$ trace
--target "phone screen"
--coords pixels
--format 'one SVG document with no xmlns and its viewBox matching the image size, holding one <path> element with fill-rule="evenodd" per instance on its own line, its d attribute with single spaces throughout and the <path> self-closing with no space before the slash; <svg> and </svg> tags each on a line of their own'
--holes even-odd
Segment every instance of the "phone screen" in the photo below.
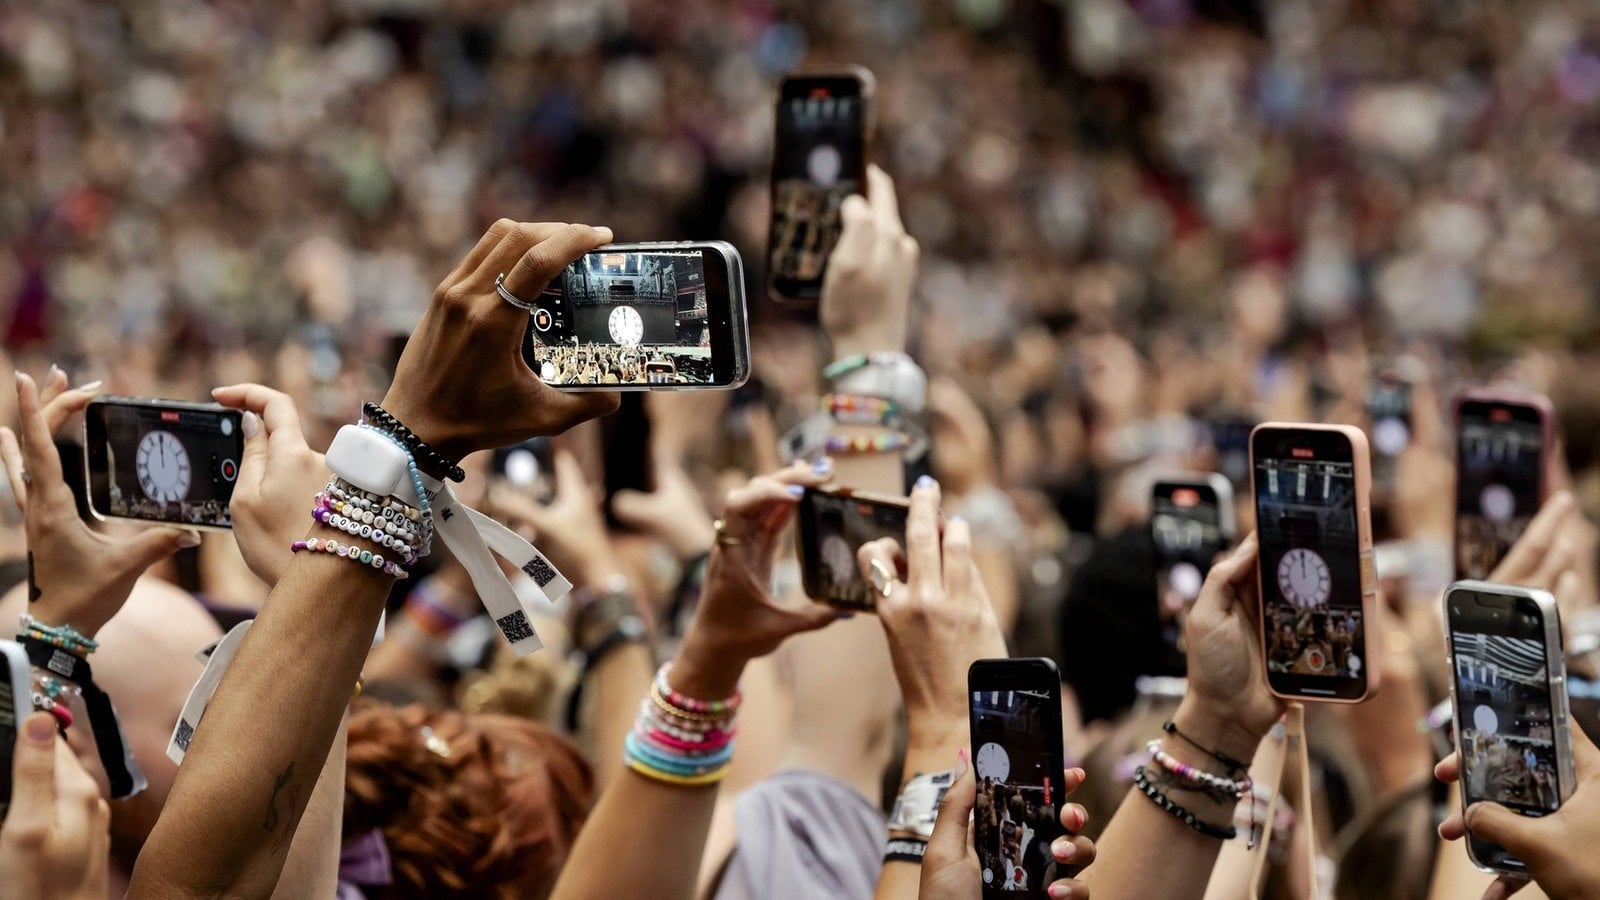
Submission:
<svg viewBox="0 0 1600 900">
<path fill-rule="evenodd" d="M 1350 439 L 1338 432 L 1289 429 L 1258 430 L 1254 443 L 1254 480 L 1260 548 L 1261 587 L 1269 682 L 1278 693 L 1333 699 L 1357 699 L 1366 692 L 1362 565 L 1356 468 Z"/>
<path fill-rule="evenodd" d="M 909 509 L 904 504 L 809 489 L 802 499 L 799 514 L 803 581 L 807 594 L 815 599 L 844 606 L 869 610 L 875 607 L 875 595 L 860 575 L 856 554 L 862 545 L 884 537 L 894 538 L 903 545 Z"/>
<path fill-rule="evenodd" d="M 1158 608 L 1168 669 L 1180 676 L 1185 669 L 1182 636 L 1186 613 L 1197 598 L 1213 561 L 1228 548 L 1229 538 L 1222 527 L 1223 513 L 1216 490 L 1203 482 L 1159 482 L 1153 487 L 1151 524 L 1155 555 Z"/>
<path fill-rule="evenodd" d="M 1459 407 L 1458 424 L 1456 519 L 1456 570 L 1459 578 L 1485 579 L 1525 530 L 1540 508 L 1543 489 L 1544 426 L 1540 409 L 1524 404 L 1463 400 Z"/>
<path fill-rule="evenodd" d="M 151 401 L 106 400 L 90 404 L 86 418 L 86 454 L 91 504 L 101 515 L 180 525 L 231 528 L 230 503 L 243 449 L 240 411 L 222 408 Z"/>
<path fill-rule="evenodd" d="M 1457 711 L 1462 790 L 1466 805 L 1485 800 L 1498 803 L 1525 817 L 1543 817 L 1561 805 L 1560 768 L 1556 748 L 1556 722 L 1545 639 L 1546 627 L 1538 605 L 1530 599 L 1455 590 L 1450 594 L 1450 640 Z M 1501 846 L 1471 837 L 1473 858 L 1481 864 L 1499 869 L 1524 870 L 1524 865 Z M 1490 604 L 1479 604 L 1478 597 L 1488 597 Z"/>
<path fill-rule="evenodd" d="M 12 788 L 14 750 L 18 734 L 19 718 L 17 703 L 17 685 L 13 685 L 12 657 L 9 652 L 0 656 L 0 820 L 4 820 L 9 808 Z M 20 646 L 7 642 L 20 659 L 26 659 Z M 24 673 L 28 670 L 24 664 L 20 670 Z M 32 688 L 25 681 L 21 687 Z"/>
<path fill-rule="evenodd" d="M 978 783 L 974 814 L 973 840 L 978 859 L 984 897 L 1047 897 L 1046 888 L 1061 876 L 1049 848 L 1052 841 L 1063 833 L 1059 819 L 1063 795 L 1063 762 L 1059 680 L 1048 660 L 992 660 L 976 662 L 969 673 L 969 708 L 973 762 Z"/>
<path fill-rule="evenodd" d="M 733 385 L 737 379 L 736 332 L 728 263 L 718 250 L 694 247 L 649 249 L 622 246 L 589 252 L 572 263 L 542 292 L 533 311 L 524 352 L 531 369 L 546 383 L 555 386 L 696 386 Z"/>
<path fill-rule="evenodd" d="M 548 438 L 537 437 L 519 444 L 494 450 L 491 467 L 495 474 L 514 486 L 530 492 L 539 503 L 549 503 L 554 491 L 553 458 Z"/>
<path fill-rule="evenodd" d="M 1217 454 L 1217 470 L 1235 486 L 1241 489 L 1247 484 L 1250 474 L 1249 442 L 1251 433 L 1256 425 L 1255 421 L 1240 419 L 1227 419 L 1213 422 L 1211 426 L 1213 445 Z"/>
<path fill-rule="evenodd" d="M 864 135 L 865 115 L 861 81 L 852 76 L 786 78 L 777 105 L 768 265 L 773 288 L 781 296 L 812 299 L 820 295 L 826 264 L 842 230 L 841 207 L 850 194 L 864 193 L 865 159 Z"/>
<path fill-rule="evenodd" d="M 1367 410 L 1371 425 L 1370 431 L 1372 447 L 1380 457 L 1392 459 L 1401 455 L 1410 444 L 1412 431 L 1412 389 L 1409 383 L 1397 380 L 1386 379 L 1376 382 L 1369 396 Z"/>
</svg>

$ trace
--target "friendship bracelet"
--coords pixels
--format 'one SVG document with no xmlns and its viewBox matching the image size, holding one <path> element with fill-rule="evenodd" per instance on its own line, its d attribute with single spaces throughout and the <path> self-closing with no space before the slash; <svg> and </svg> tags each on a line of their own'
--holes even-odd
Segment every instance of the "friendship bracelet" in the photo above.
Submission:
<svg viewBox="0 0 1600 900">
<path fill-rule="evenodd" d="M 650 726 L 684 742 L 698 746 L 708 740 L 716 739 L 724 735 L 731 737 L 736 730 L 731 725 L 721 726 L 714 723 L 691 723 L 670 720 L 655 705 L 649 697 L 641 700 L 640 721 L 648 721 Z"/>
<path fill-rule="evenodd" d="M 710 712 L 698 712 L 686 709 L 669 701 L 662 692 L 660 682 L 652 682 L 649 696 L 662 711 L 675 718 L 692 723 L 716 723 L 730 721 L 735 714 L 731 711 L 714 713 Z"/>
<path fill-rule="evenodd" d="M 420 524 L 423 518 L 422 510 L 395 497 L 376 494 L 350 484 L 341 478 L 335 477 L 324 489 L 324 493 L 333 498 L 351 503 L 359 508 L 381 515 L 396 527 L 405 527 L 420 532 Z"/>
<path fill-rule="evenodd" d="M 58 700 L 65 696 L 69 699 L 75 699 L 82 696 L 82 686 L 66 681 L 35 665 L 32 669 L 32 676 L 42 694 L 51 701 Z"/>
<path fill-rule="evenodd" d="M 395 533 L 401 529 L 391 526 L 386 526 L 383 518 L 371 512 L 352 509 L 349 505 L 329 499 L 326 494 L 318 495 L 318 505 L 312 509 L 312 516 L 317 522 L 345 532 L 354 537 L 372 540 L 383 549 L 406 554 L 406 565 L 412 565 L 420 560 L 422 548 L 420 542 L 414 538 L 409 539 Z"/>
<path fill-rule="evenodd" d="M 138 793 L 147 787 L 148 782 L 131 751 L 109 696 L 93 680 L 91 666 L 86 659 L 30 634 L 17 637 L 32 665 L 62 678 L 76 686 L 94 738 L 94 746 L 107 776 L 111 799 L 121 799 Z M 42 694 L 35 694 L 34 699 L 41 704 L 41 708 L 51 712 L 63 729 L 71 724 L 73 717 L 64 703 L 59 703 Z"/>
<path fill-rule="evenodd" d="M 657 781 L 678 786 L 693 787 L 714 785 L 725 779 L 730 767 L 725 766 L 715 771 L 697 776 L 681 776 L 659 771 L 630 758 L 625 761 L 628 768 L 642 776 Z"/>
<path fill-rule="evenodd" d="M 403 607 L 403 613 L 424 631 L 436 637 L 444 637 L 475 616 L 460 613 L 446 607 L 432 596 L 431 579 L 425 579 L 416 586 L 408 596 Z"/>
<path fill-rule="evenodd" d="M 655 751 L 633 731 L 625 735 L 624 747 L 628 758 L 644 763 L 654 769 L 677 775 L 689 777 L 703 775 L 728 765 L 732 758 L 731 747 L 712 758 L 701 759 L 686 757 L 676 757 Z"/>
<path fill-rule="evenodd" d="M 54 626 L 46 625 L 25 612 L 21 617 L 20 625 L 24 632 L 55 647 L 80 655 L 86 656 L 98 649 L 99 642 L 85 635 L 69 624 Z"/>
<path fill-rule="evenodd" d="M 698 765 L 707 765 L 719 762 L 726 762 L 731 758 L 733 745 L 731 741 L 697 746 L 682 741 L 685 746 L 677 746 L 667 743 L 658 743 L 645 725 L 636 722 L 632 733 L 638 736 L 642 746 L 667 758 L 679 762 L 692 762 Z"/>
<path fill-rule="evenodd" d="M 291 547 L 292 552 L 300 552 L 304 551 L 325 553 L 347 559 L 381 572 L 385 575 L 401 580 L 407 579 L 410 575 L 397 563 L 371 551 L 352 544 L 340 544 L 334 540 L 313 538 L 292 542 Z"/>
<path fill-rule="evenodd" d="M 369 401 L 363 404 L 363 411 L 367 419 L 399 439 L 414 456 L 421 457 L 431 468 L 444 473 L 449 480 L 459 483 L 464 481 L 466 476 L 464 470 L 425 442 L 396 418 L 377 404 Z"/>
<path fill-rule="evenodd" d="M 735 732 L 709 732 L 706 741 L 699 743 L 668 732 L 657 724 L 648 728 L 645 735 L 653 742 L 687 752 L 695 752 L 707 749 L 716 749 L 731 744 Z"/>
<path fill-rule="evenodd" d="M 1226 841 L 1237 837 L 1237 828 L 1231 825 L 1227 827 L 1217 826 L 1199 819 L 1193 812 L 1175 802 L 1147 780 L 1144 766 L 1139 766 L 1135 771 L 1134 785 L 1159 808 L 1191 829 L 1203 836 Z"/>
<path fill-rule="evenodd" d="M 660 695 L 672 705 L 681 709 L 696 713 L 712 714 L 735 713 L 739 707 L 742 700 L 742 694 L 737 690 L 728 699 L 709 701 L 687 697 L 671 688 L 667 679 L 667 674 L 671 667 L 670 661 L 658 670 L 655 680 L 655 686 Z"/>
<path fill-rule="evenodd" d="M 894 453 L 910 448 L 911 440 L 908 435 L 898 432 L 888 432 L 880 435 L 828 435 L 823 444 L 824 451 L 830 455 L 857 455 Z"/>
<path fill-rule="evenodd" d="M 825 396 L 822 401 L 823 409 L 829 413 L 836 422 L 843 424 L 874 425 L 895 429 L 904 422 L 900 404 L 891 399 L 838 393 L 832 393 Z"/>
<path fill-rule="evenodd" d="M 1175 722 L 1167 719 L 1162 725 L 1163 731 L 1180 739 L 1210 756 L 1225 767 L 1230 774 L 1237 772 L 1248 772 L 1249 765 L 1218 750 L 1213 750 L 1200 744 L 1179 730 Z"/>
<path fill-rule="evenodd" d="M 1218 795 L 1218 799 L 1228 798 L 1237 801 L 1243 799 L 1251 790 L 1253 782 L 1248 775 L 1241 780 L 1235 780 L 1216 775 L 1183 763 L 1165 751 L 1159 739 L 1153 739 L 1146 745 L 1150 759 L 1182 781 L 1205 790 L 1209 794 Z"/>
<path fill-rule="evenodd" d="M 394 435 L 363 421 L 358 426 L 383 437 L 399 448 L 406 455 L 407 471 L 417 498 L 423 537 L 423 552 L 426 556 L 431 551 L 431 539 L 433 534 L 431 502 L 414 456 L 411 450 L 404 442 Z M 333 483 L 335 487 L 340 487 L 339 479 Z"/>
</svg>

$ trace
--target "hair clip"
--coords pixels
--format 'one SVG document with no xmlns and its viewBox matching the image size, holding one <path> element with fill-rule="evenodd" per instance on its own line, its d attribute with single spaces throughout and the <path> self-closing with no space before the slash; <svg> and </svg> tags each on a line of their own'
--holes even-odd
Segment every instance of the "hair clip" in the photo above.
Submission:
<svg viewBox="0 0 1600 900">
<path fill-rule="evenodd" d="M 449 759 L 454 755 L 449 743 L 442 738 L 428 725 L 423 725 L 420 730 L 425 747 L 434 754 L 442 758 Z"/>
</svg>

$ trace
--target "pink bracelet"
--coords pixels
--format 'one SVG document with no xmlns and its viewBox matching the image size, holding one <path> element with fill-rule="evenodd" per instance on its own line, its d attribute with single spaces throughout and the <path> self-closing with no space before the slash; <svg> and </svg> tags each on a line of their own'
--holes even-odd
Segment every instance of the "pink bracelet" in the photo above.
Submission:
<svg viewBox="0 0 1600 900">
<path fill-rule="evenodd" d="M 653 726 L 641 732 L 641 736 L 653 742 L 672 749 L 689 753 L 714 751 L 726 746 L 732 742 L 736 729 L 732 731 L 720 731 L 708 732 L 706 741 L 689 741 L 667 733 L 657 726 Z"/>
<path fill-rule="evenodd" d="M 360 564 L 377 570 L 388 576 L 402 580 L 408 578 L 409 574 L 397 563 L 353 544 L 341 544 L 330 539 L 308 539 L 293 542 L 290 549 L 295 552 L 307 551 L 317 553 L 325 553 L 349 559 Z"/>
<path fill-rule="evenodd" d="M 667 681 L 667 672 L 672 664 L 668 663 L 659 668 L 656 678 L 656 687 L 662 698 L 674 707 L 692 713 L 707 715 L 733 714 L 738 710 L 743 695 L 737 690 L 732 696 L 724 700 L 708 701 L 688 697 L 672 689 Z"/>
</svg>

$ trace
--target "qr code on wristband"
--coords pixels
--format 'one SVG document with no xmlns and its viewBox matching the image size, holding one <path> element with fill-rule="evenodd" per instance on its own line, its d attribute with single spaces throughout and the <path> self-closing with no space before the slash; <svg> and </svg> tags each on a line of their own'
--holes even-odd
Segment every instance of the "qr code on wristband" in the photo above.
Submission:
<svg viewBox="0 0 1600 900">
<path fill-rule="evenodd" d="M 542 556 L 534 556 L 522 569 L 540 588 L 544 588 L 557 577 L 557 573 Z"/>
<path fill-rule="evenodd" d="M 194 727 L 186 720 L 180 719 L 172 742 L 180 749 L 186 753 L 188 751 L 194 735 Z"/>
<path fill-rule="evenodd" d="M 513 643 L 534 637 L 535 633 L 530 624 L 524 612 L 518 611 L 495 620 L 496 624 L 509 642 Z"/>
</svg>

